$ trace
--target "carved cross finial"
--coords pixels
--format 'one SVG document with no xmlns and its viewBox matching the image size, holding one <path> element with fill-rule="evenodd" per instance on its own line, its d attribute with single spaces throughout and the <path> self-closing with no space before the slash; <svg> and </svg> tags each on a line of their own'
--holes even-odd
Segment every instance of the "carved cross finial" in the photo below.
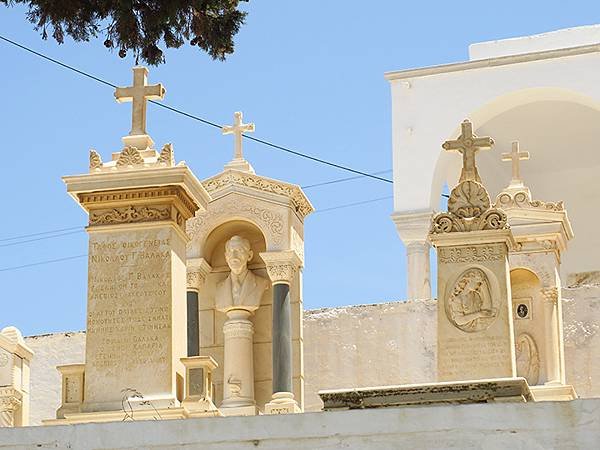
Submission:
<svg viewBox="0 0 600 450">
<path fill-rule="evenodd" d="M 242 141 L 242 137 L 244 132 L 255 132 L 255 127 L 254 123 L 250 123 L 246 124 L 243 123 L 243 116 L 242 112 L 234 112 L 234 125 L 230 126 L 226 126 L 222 127 L 222 131 L 223 135 L 232 134 L 234 135 L 235 143 L 234 160 L 243 160 Z"/>
<path fill-rule="evenodd" d="M 162 84 L 148 85 L 147 79 L 148 69 L 142 66 L 135 66 L 133 69 L 133 85 L 128 87 L 117 87 L 114 94 L 118 103 L 128 102 L 132 102 L 132 126 L 129 135 L 131 136 L 146 135 L 146 116 L 147 100 L 151 100 L 162 99 L 166 91 Z"/>
<path fill-rule="evenodd" d="M 446 141 L 441 147 L 448 151 L 457 151 L 463 155 L 463 166 L 459 182 L 469 181 L 474 181 L 482 183 L 478 173 L 476 165 L 475 156 L 478 151 L 482 149 L 490 149 L 494 144 L 492 137 L 478 137 L 473 134 L 473 130 L 472 123 L 466 118 L 461 125 L 462 130 L 460 136 L 455 140 Z"/>
<path fill-rule="evenodd" d="M 520 161 L 525 160 L 529 160 L 530 156 L 529 152 L 525 151 L 520 151 L 518 141 L 514 141 L 512 144 L 512 149 L 510 153 L 502 153 L 502 161 L 512 161 L 512 177 L 510 185 L 513 186 L 522 186 L 523 182 L 520 176 Z"/>
</svg>

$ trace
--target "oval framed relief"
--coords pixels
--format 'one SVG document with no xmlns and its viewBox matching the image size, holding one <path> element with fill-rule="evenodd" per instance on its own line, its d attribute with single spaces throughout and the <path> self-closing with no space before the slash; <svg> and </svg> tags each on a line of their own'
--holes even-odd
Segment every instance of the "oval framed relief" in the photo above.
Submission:
<svg viewBox="0 0 600 450">
<path fill-rule="evenodd" d="M 449 284 L 445 298 L 445 310 L 448 320 L 459 329 L 465 332 L 477 332 L 482 331 L 490 327 L 496 319 L 498 315 L 498 306 L 492 294 L 492 287 L 489 279 L 487 275 L 482 269 L 475 267 L 471 267 L 460 274 L 453 283 Z"/>
</svg>

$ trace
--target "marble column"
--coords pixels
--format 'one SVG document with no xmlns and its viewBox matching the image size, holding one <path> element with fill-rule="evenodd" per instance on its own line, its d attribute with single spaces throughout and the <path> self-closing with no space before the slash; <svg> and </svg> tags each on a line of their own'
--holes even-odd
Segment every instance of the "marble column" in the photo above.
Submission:
<svg viewBox="0 0 600 450">
<path fill-rule="evenodd" d="M 411 241 L 406 245 L 407 259 L 407 295 L 409 299 L 427 299 L 431 297 L 430 272 L 430 244 L 425 241 Z"/>
<path fill-rule="evenodd" d="M 546 384 L 561 384 L 559 340 L 559 320 L 557 312 L 558 308 L 559 295 L 558 288 L 549 288 L 543 290 L 544 302 L 544 320 L 546 351 Z"/>
<path fill-rule="evenodd" d="M 199 356 L 200 341 L 199 336 L 199 299 L 200 291 L 205 282 L 206 278 L 213 268 L 202 258 L 190 258 L 187 262 L 187 356 Z"/>
<path fill-rule="evenodd" d="M 293 376 L 292 347 L 292 332 L 290 294 L 290 287 L 301 265 L 301 261 L 293 250 L 283 252 L 267 252 L 260 255 L 265 262 L 268 273 L 273 285 L 272 323 L 273 393 L 272 401 L 265 405 L 265 414 L 282 414 L 299 412 L 300 410 L 294 398 L 292 380 Z"/>
<path fill-rule="evenodd" d="M 224 341 L 223 400 L 221 404 L 221 408 L 232 408 L 253 407 L 256 403 L 254 397 L 253 336 L 254 332 L 253 324 L 249 319 L 253 312 L 245 309 L 231 309 L 226 312 L 228 319 L 223 326 Z"/>
<path fill-rule="evenodd" d="M 396 226 L 397 231 L 406 248 L 407 260 L 407 299 L 428 299 L 432 297 L 431 293 L 430 270 L 430 244 L 428 241 L 428 235 L 431 225 L 431 220 L 433 215 L 433 211 L 427 211 L 415 213 L 393 213 L 392 218 Z"/>
</svg>

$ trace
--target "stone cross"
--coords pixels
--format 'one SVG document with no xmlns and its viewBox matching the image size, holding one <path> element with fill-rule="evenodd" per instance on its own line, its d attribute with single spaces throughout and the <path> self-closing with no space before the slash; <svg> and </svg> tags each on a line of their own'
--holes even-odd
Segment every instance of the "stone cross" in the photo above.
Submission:
<svg viewBox="0 0 600 450">
<path fill-rule="evenodd" d="M 461 125 L 462 131 L 460 136 L 455 140 L 446 141 L 441 147 L 449 151 L 454 150 L 460 152 L 463 156 L 463 166 L 459 182 L 470 181 L 474 181 L 482 183 L 478 173 L 475 160 L 476 153 L 481 149 L 489 149 L 493 146 L 494 142 L 491 137 L 476 137 L 473 133 L 472 123 L 466 118 Z"/>
<path fill-rule="evenodd" d="M 133 103 L 132 110 L 132 126 L 129 136 L 146 135 L 146 109 L 147 105 L 146 101 L 150 99 L 162 99 L 166 91 L 162 84 L 148 85 L 147 81 L 148 69 L 142 66 L 135 66 L 133 69 L 134 77 L 132 86 L 126 87 L 117 87 L 114 94 L 117 102 L 121 103 L 130 101 Z"/>
<path fill-rule="evenodd" d="M 242 143 L 242 136 L 244 132 L 255 132 L 255 127 L 254 123 L 250 123 L 246 124 L 243 123 L 243 116 L 242 112 L 234 112 L 234 125 L 230 126 L 226 126 L 222 127 L 222 131 L 223 135 L 233 134 L 235 139 L 235 145 L 234 160 L 243 160 Z"/>
<path fill-rule="evenodd" d="M 520 176 L 520 160 L 529 160 L 530 156 L 529 152 L 525 151 L 520 151 L 518 141 L 514 141 L 512 144 L 512 149 L 510 153 L 502 153 L 502 161 L 512 161 L 512 174 L 511 185 L 523 185 L 523 182 Z"/>
</svg>

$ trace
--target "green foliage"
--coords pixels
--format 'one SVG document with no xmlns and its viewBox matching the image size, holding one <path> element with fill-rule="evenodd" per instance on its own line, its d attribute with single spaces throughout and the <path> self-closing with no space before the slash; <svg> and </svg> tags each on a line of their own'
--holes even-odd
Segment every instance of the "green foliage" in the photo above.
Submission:
<svg viewBox="0 0 600 450">
<path fill-rule="evenodd" d="M 158 47 L 163 43 L 168 48 L 179 48 L 187 41 L 192 45 L 197 46 L 205 51 L 214 59 L 224 60 L 227 55 L 234 52 L 234 37 L 245 20 L 246 13 L 238 10 L 239 2 L 248 0 L 151 0 L 147 1 L 125 0 L 0 0 L 7 6 L 18 4 L 28 4 L 27 18 L 41 34 L 43 39 L 47 39 L 49 32 L 58 43 L 63 43 L 66 35 L 80 42 L 99 37 L 105 37 L 104 45 L 108 48 L 117 50 L 120 57 L 124 58 L 131 51 L 135 56 L 151 65 L 158 65 L 165 61 L 163 51 Z"/>
</svg>

